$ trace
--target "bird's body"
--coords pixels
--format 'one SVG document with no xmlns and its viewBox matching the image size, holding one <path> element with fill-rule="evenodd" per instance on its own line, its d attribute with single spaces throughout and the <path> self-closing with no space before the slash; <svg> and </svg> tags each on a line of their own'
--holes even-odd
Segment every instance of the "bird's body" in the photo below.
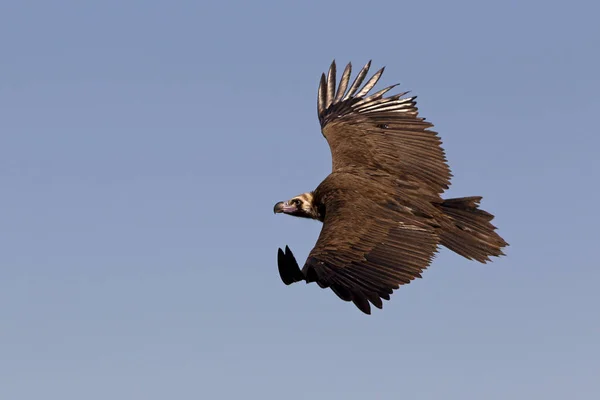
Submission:
<svg viewBox="0 0 600 400">
<path fill-rule="evenodd" d="M 332 155 L 332 173 L 313 191 L 276 204 L 274 211 L 300 217 L 316 219 L 324 224 L 318 240 L 301 271 L 288 247 L 278 252 L 278 262 L 281 278 L 287 285 L 298 281 L 315 282 L 324 288 L 330 287 L 342 300 L 352 301 L 365 313 L 370 313 L 370 303 L 381 309 L 383 299 L 389 300 L 393 290 L 417 277 L 430 263 L 440 244 L 470 259 L 485 262 L 492 256 L 503 255 L 501 248 L 507 245 L 491 224 L 492 215 L 478 208 L 480 196 L 443 200 L 440 194 L 449 187 L 451 174 L 438 135 L 428 129 L 433 126 L 418 116 L 415 98 L 401 98 L 405 93 L 386 98 L 382 97 L 392 86 L 366 97 L 384 70 L 378 72 L 360 89 L 370 65 L 369 61 L 348 89 L 351 66 L 347 65 L 336 94 L 335 61 L 331 66 L 327 79 L 323 74 L 319 88 L 318 111 L 323 135 L 329 143 Z"/>
</svg>

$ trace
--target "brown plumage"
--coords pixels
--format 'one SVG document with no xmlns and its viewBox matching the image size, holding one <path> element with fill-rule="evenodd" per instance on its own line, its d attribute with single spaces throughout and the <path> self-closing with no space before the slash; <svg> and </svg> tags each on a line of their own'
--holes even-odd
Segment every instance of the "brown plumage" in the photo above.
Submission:
<svg viewBox="0 0 600 400">
<path fill-rule="evenodd" d="M 330 288 L 343 300 L 353 302 L 363 313 L 370 314 L 370 304 L 382 309 L 382 299 L 388 300 L 394 290 L 416 278 L 428 267 L 440 244 L 467 258 L 484 263 L 492 256 L 503 255 L 502 248 L 508 245 L 495 231 L 492 215 L 478 208 L 481 197 L 442 199 L 441 194 L 449 187 L 451 175 L 438 134 L 428 129 L 434 126 L 418 115 L 415 97 L 404 97 L 407 93 L 383 97 L 394 85 L 367 96 L 383 73 L 383 67 L 361 87 L 372 62 L 366 63 L 350 86 L 351 63 L 345 68 L 336 93 L 336 66 L 334 60 L 327 75 L 322 74 L 318 92 L 318 116 L 323 134 L 330 146 L 332 157 L 332 173 L 313 191 L 275 205 L 274 211 L 321 221 L 323 226 L 318 240 L 301 270 L 288 247 L 278 252 L 278 265 L 281 278 L 286 285 L 299 281 L 316 282 L 321 288 Z"/>
</svg>

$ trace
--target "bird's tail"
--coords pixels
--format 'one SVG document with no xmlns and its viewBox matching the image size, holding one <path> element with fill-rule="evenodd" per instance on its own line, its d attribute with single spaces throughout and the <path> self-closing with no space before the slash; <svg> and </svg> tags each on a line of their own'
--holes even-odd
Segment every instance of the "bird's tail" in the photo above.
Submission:
<svg viewBox="0 0 600 400">
<path fill-rule="evenodd" d="M 487 212 L 478 208 L 481 197 L 464 197 L 444 200 L 440 207 L 446 216 L 450 217 L 451 223 L 443 229 L 440 235 L 442 245 L 468 259 L 473 259 L 483 263 L 490 261 L 490 256 L 499 256 L 504 255 L 502 248 L 508 246 L 507 242 L 495 232 L 496 227 L 489 222 L 495 217 Z"/>
</svg>

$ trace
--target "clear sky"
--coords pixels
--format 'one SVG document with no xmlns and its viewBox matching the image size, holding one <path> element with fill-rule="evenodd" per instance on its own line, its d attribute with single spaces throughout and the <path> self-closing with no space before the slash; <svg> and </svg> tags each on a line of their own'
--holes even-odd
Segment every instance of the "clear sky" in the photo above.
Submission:
<svg viewBox="0 0 600 400">
<path fill-rule="evenodd" d="M 598 259 L 600 176 L 600 96 L 600 7 L 597 2 L 514 1 L 326 2 L 237 1 L 24 1 L 0 1 L 0 398 L 13 400 L 200 399 L 597 399 L 600 395 L 600 263 Z M 443 249 L 421 279 L 403 287 L 370 317 L 313 284 L 282 285 L 276 267 L 276 249 L 288 244 L 302 262 L 318 237 L 320 223 L 272 214 L 273 203 L 315 188 L 331 169 L 330 150 L 320 133 L 316 115 L 316 93 L 319 77 L 335 57 L 340 67 L 351 60 L 356 68 L 373 58 L 374 68 L 387 66 L 379 87 L 398 82 L 418 96 L 420 112 L 440 131 L 455 178 L 447 197 L 483 195 L 482 207 L 495 214 L 500 233 L 510 244 L 508 256 L 483 266 Z"/>
</svg>

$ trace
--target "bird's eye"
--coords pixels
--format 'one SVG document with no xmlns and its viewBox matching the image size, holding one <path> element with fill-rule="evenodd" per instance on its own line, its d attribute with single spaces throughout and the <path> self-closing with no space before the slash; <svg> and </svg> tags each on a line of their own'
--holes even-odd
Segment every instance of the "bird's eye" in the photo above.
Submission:
<svg viewBox="0 0 600 400">
<path fill-rule="evenodd" d="M 300 205 L 301 203 L 302 202 L 298 199 L 293 199 L 289 202 L 293 205 Z"/>
</svg>

